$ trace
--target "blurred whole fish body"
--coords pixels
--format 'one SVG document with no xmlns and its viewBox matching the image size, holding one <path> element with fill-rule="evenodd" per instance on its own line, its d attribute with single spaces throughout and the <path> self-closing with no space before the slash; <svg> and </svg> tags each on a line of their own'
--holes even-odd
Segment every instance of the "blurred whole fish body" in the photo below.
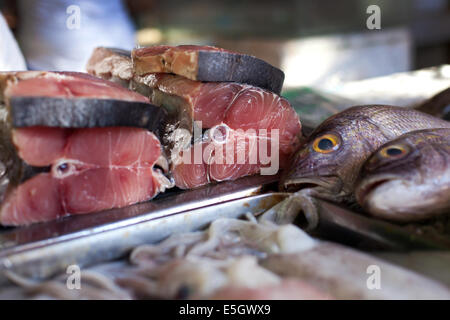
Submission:
<svg viewBox="0 0 450 320">
<path fill-rule="evenodd" d="M 446 120 L 450 120 L 450 87 L 440 92 L 416 106 L 414 108 L 419 111 L 427 113 Z"/>
</svg>

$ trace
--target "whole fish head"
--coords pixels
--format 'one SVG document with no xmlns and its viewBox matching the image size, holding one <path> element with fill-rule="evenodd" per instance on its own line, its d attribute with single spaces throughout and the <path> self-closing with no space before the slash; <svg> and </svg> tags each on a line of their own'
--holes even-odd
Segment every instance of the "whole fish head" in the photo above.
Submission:
<svg viewBox="0 0 450 320">
<path fill-rule="evenodd" d="M 375 216 L 395 221 L 406 222 L 424 219 L 440 213 L 450 208 L 450 129 L 432 129 L 412 132 L 404 135 L 382 146 L 367 160 L 362 169 L 355 191 L 357 201 L 366 211 Z"/>
<path fill-rule="evenodd" d="M 385 137 L 376 124 L 372 123 L 369 117 L 358 109 L 351 108 L 324 121 L 306 140 L 291 160 L 289 168 L 285 171 L 281 183 L 281 187 L 288 191 L 309 190 L 311 195 L 321 198 L 339 202 L 346 201 L 352 201 L 354 186 L 360 167 L 374 149 Z"/>
</svg>

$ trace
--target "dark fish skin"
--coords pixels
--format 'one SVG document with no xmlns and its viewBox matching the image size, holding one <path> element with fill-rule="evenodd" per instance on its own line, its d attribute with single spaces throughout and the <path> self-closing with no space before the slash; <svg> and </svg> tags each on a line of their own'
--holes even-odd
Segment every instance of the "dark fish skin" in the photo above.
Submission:
<svg viewBox="0 0 450 320">
<path fill-rule="evenodd" d="M 367 161 L 362 168 L 360 181 L 356 185 L 355 193 L 358 203 L 369 213 L 377 217 L 400 222 L 408 222 L 420 220 L 439 215 L 450 211 L 450 129 L 431 129 L 417 131 L 405 134 L 379 148 Z"/>
<path fill-rule="evenodd" d="M 9 102 L 12 125 L 14 128 L 37 126 L 68 128 L 84 128 L 118 126 L 126 126 L 144 128 L 161 136 L 163 135 L 164 124 L 166 123 L 167 113 L 164 109 L 147 103 L 131 101 L 109 99 L 79 98 L 72 99 L 68 98 L 52 97 L 28 97 L 20 96 L 18 97 L 10 97 Z"/>
<path fill-rule="evenodd" d="M 0 202 L 2 202 L 8 190 L 13 188 L 26 179 L 29 167 L 25 162 L 20 159 L 12 142 L 12 128 L 11 123 L 9 120 L 9 114 L 4 103 L 0 99 Z"/>
<path fill-rule="evenodd" d="M 281 180 L 280 188 L 290 191 L 302 190 L 302 193 L 312 196 L 337 202 L 354 202 L 354 186 L 363 163 L 371 154 L 383 144 L 411 131 L 434 128 L 450 128 L 450 122 L 407 108 L 382 105 L 369 105 L 352 107 L 330 117 L 317 127 L 291 159 L 290 167 L 285 172 Z M 314 144 L 331 135 L 332 140 L 337 140 L 337 145 L 326 153 L 319 152 L 314 149 Z"/>
<path fill-rule="evenodd" d="M 191 45 L 183 45 L 175 47 L 162 45 L 145 48 L 134 49 L 132 53 L 133 67 L 134 71 L 139 77 L 149 73 L 173 73 L 187 78 L 192 80 L 208 82 L 231 82 L 242 83 L 261 88 L 272 92 L 279 95 L 282 88 L 285 76 L 283 71 L 256 57 L 244 54 L 229 51 L 219 48 Z"/>
</svg>

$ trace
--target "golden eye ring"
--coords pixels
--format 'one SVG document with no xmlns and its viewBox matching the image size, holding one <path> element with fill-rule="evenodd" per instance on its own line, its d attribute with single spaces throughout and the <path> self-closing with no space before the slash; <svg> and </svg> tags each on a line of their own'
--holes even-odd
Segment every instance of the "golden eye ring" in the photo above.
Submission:
<svg viewBox="0 0 450 320">
<path fill-rule="evenodd" d="M 396 158 L 400 158 L 407 154 L 408 153 L 408 149 L 404 146 L 400 145 L 391 145 L 385 147 L 380 150 L 380 154 L 382 158 L 387 158 L 391 159 Z"/>
<path fill-rule="evenodd" d="M 325 134 L 315 139 L 313 143 L 313 150 L 320 153 L 330 153 L 338 149 L 340 145 L 340 139 L 337 135 L 333 134 Z"/>
</svg>

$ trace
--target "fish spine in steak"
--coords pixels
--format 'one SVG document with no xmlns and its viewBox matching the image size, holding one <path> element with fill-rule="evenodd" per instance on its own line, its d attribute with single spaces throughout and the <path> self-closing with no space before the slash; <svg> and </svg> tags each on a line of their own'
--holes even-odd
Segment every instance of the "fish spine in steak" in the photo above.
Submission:
<svg viewBox="0 0 450 320">
<path fill-rule="evenodd" d="M 4 225 L 19 225 L 45 221 L 72 214 L 82 214 L 120 207 L 148 200 L 172 185 L 160 169 L 155 168 L 156 164 L 165 160 L 161 155 L 161 146 L 155 135 L 145 129 L 124 127 L 72 129 L 37 127 L 19 128 L 13 130 L 13 142 L 21 159 L 28 164 L 35 166 L 51 166 L 50 172 L 38 174 L 26 181 L 16 186 L 11 185 L 7 191 L 0 210 L 0 222 Z M 164 167 L 163 162 L 159 167 Z"/>
<path fill-rule="evenodd" d="M 301 128 L 300 122 L 297 115 L 286 100 L 272 93 L 262 93 L 260 89 L 256 90 L 252 87 L 239 92 L 232 103 L 223 115 L 222 120 L 207 133 L 202 141 L 196 143 L 191 147 L 181 151 L 180 158 L 184 159 L 174 163 L 172 170 L 176 185 L 181 188 L 193 188 L 214 181 L 234 180 L 243 176 L 255 174 L 275 174 L 286 166 L 288 158 L 298 147 Z M 223 133 L 223 138 L 211 138 L 211 131 L 213 135 Z M 195 153 L 201 153 L 201 161 L 195 161 Z"/>
</svg>

